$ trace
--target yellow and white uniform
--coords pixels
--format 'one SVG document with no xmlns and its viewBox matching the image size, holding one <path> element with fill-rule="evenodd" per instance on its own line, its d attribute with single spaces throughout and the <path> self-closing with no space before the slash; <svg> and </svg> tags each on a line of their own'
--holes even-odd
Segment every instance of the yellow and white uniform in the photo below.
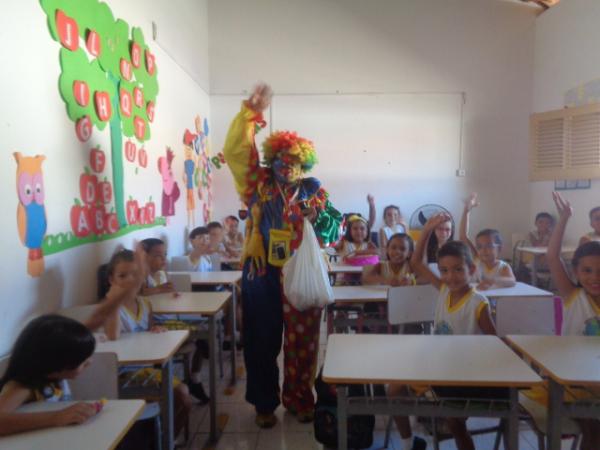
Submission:
<svg viewBox="0 0 600 450">
<path fill-rule="evenodd" d="M 359 251 L 367 250 L 368 248 L 368 243 L 364 242 L 358 245 L 352 242 L 346 241 L 344 241 L 343 247 L 340 252 L 340 256 L 345 257 L 351 255 L 356 252 Z"/>
<path fill-rule="evenodd" d="M 486 280 L 493 282 L 499 277 L 501 276 L 501 272 L 507 267 L 510 268 L 509 264 L 504 261 L 500 260 L 496 262 L 495 266 L 490 269 L 480 260 L 476 259 L 475 263 L 477 269 L 474 277 L 476 282 L 480 282 Z"/>
<path fill-rule="evenodd" d="M 435 312 L 434 323 L 434 334 L 455 335 L 476 335 L 483 334 L 478 322 L 482 311 L 489 303 L 486 297 L 472 288 L 457 302 L 454 306 L 450 307 L 450 294 L 447 286 L 443 284 L 440 290 Z"/>
<path fill-rule="evenodd" d="M 577 335 L 600 336 L 600 308 L 587 294 L 583 288 L 577 288 L 564 303 L 563 319 L 562 326 L 562 335 Z"/>
<path fill-rule="evenodd" d="M 414 274 L 410 272 L 410 267 L 408 263 L 404 263 L 399 272 L 394 272 L 389 261 L 382 261 L 379 263 L 380 269 L 380 273 L 382 277 L 386 279 L 386 284 L 391 284 L 392 280 L 400 282 L 404 280 L 407 276 L 411 280 L 411 284 L 416 284 L 416 280 Z"/>
<path fill-rule="evenodd" d="M 166 272 L 163 270 L 159 270 L 151 274 L 149 274 L 147 278 L 147 285 L 150 289 L 151 288 L 157 287 L 167 283 L 168 282 L 168 278 Z"/>
<path fill-rule="evenodd" d="M 134 332 L 149 331 L 150 327 L 150 322 L 151 308 L 148 298 L 138 297 L 137 296 L 136 301 L 138 308 L 137 315 L 134 315 L 129 309 L 122 305 L 119 310 L 121 332 Z"/>
</svg>

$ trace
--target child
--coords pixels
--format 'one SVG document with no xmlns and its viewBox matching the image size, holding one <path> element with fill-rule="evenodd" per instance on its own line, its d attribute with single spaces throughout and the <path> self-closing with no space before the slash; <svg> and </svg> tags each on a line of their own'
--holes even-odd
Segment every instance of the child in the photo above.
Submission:
<svg viewBox="0 0 600 450">
<path fill-rule="evenodd" d="M 126 287 L 134 287 L 123 301 L 122 306 L 108 318 L 105 324 L 105 332 L 110 340 L 117 340 L 122 332 L 136 332 L 149 331 L 155 333 L 160 333 L 168 330 L 164 327 L 155 325 L 153 321 L 151 304 L 148 300 L 137 295 L 144 279 L 145 268 L 139 257 L 129 250 L 123 250 L 113 255 L 108 266 L 109 284 Z M 174 380 L 175 432 L 176 436 L 187 421 L 192 404 L 187 386 L 178 380 Z M 154 369 L 141 369 L 138 376 L 149 376 Z M 160 377 L 158 372 L 153 379 L 160 383 Z"/>
<path fill-rule="evenodd" d="M 209 234 L 209 249 L 211 255 L 216 254 L 220 256 L 228 256 L 224 243 L 224 231 L 222 225 L 218 222 L 209 222 L 207 227 Z"/>
<path fill-rule="evenodd" d="M 538 247 L 547 247 L 555 224 L 555 219 L 549 212 L 539 212 L 535 218 L 535 225 L 536 229 L 530 232 L 529 232 L 527 241 L 529 246 Z"/>
<path fill-rule="evenodd" d="M 363 284 L 381 284 L 395 286 L 415 285 L 416 281 L 413 271 L 410 265 L 410 261 L 414 248 L 414 243 L 412 239 L 409 235 L 402 233 L 395 233 L 387 242 L 386 251 L 387 259 L 373 266 L 365 266 L 363 272 Z"/>
<path fill-rule="evenodd" d="M 365 218 L 357 214 L 355 214 L 348 217 L 346 231 L 340 247 L 338 249 L 339 254 L 345 259 L 356 256 L 375 255 L 378 253 L 378 249 L 370 240 L 370 228 Z"/>
<path fill-rule="evenodd" d="M 593 230 L 593 231 L 588 233 L 580 238 L 579 245 L 581 245 L 586 242 L 593 241 L 600 241 L 600 206 L 592 208 L 589 213 L 590 224 Z"/>
<path fill-rule="evenodd" d="M 152 295 L 162 293 L 175 293 L 172 283 L 168 281 L 167 275 L 164 269 L 166 264 L 166 248 L 164 243 L 161 239 L 155 238 L 147 238 L 140 242 L 146 254 L 146 259 L 148 271 L 148 275 L 142 289 L 142 295 Z"/>
<path fill-rule="evenodd" d="M 209 256 L 210 254 L 209 231 L 207 227 L 196 227 L 189 233 L 189 239 L 192 246 L 192 250 L 188 255 L 192 270 L 202 272 L 212 271 L 212 264 Z"/>
<path fill-rule="evenodd" d="M 384 208 L 383 216 L 385 225 L 379 229 L 379 247 L 382 249 L 387 248 L 387 244 L 392 235 L 399 233 L 407 233 L 408 228 L 401 214 L 399 207 L 395 205 L 389 205 Z"/>
<path fill-rule="evenodd" d="M 516 284 L 515 277 L 509 264 L 499 259 L 499 253 L 502 247 L 502 240 L 499 232 L 494 229 L 485 229 L 477 233 L 475 246 L 468 237 L 469 227 L 469 217 L 471 210 L 479 204 L 477 200 L 477 194 L 473 192 L 465 202 L 463 213 L 460 226 L 460 237 L 461 241 L 468 245 L 475 257 L 477 269 L 474 279 L 478 282 L 477 289 L 482 290 L 487 290 L 493 286 L 502 287 L 510 287 Z"/>
<path fill-rule="evenodd" d="M 439 279 L 424 262 L 425 244 L 437 227 L 452 220 L 447 213 L 440 213 L 431 217 L 425 225 L 415 251 L 410 261 L 417 274 L 427 280 L 440 291 L 435 312 L 434 334 L 489 334 L 496 335 L 496 330 L 491 318 L 488 300 L 469 285 L 470 278 L 476 270 L 469 248 L 463 242 L 453 241 L 447 242 L 438 252 Z M 466 426 L 466 419 L 460 418 L 446 419 L 450 429 L 460 450 L 470 450 L 475 448 Z M 394 417 L 403 441 L 403 449 L 426 449 L 426 443 L 423 439 L 412 436 L 412 431 L 407 417 Z M 462 396 L 490 398 L 500 394 L 494 389 L 467 388 L 455 389 L 457 388 L 436 388 L 436 393 L 445 396 L 458 397 Z M 406 395 L 408 388 L 404 386 L 390 385 L 388 396 Z"/>
<path fill-rule="evenodd" d="M 141 241 L 142 247 L 146 253 L 146 259 L 149 272 L 142 290 L 142 295 L 151 295 L 163 293 L 172 293 L 175 297 L 179 295 L 174 289 L 172 283 L 168 282 L 167 275 L 164 270 L 166 258 L 165 244 L 162 240 L 155 238 L 149 238 Z M 206 343 L 207 342 L 198 338 L 195 342 L 195 349 L 192 356 L 191 379 L 189 390 L 202 404 L 208 403 L 209 399 L 205 392 L 201 380 L 201 376 L 202 356 L 208 353 Z M 175 316 L 171 315 L 166 315 L 154 318 L 161 321 L 164 326 L 168 329 L 188 329 L 191 331 L 196 331 L 197 327 L 182 320 L 177 320 Z"/>
<path fill-rule="evenodd" d="M 564 302 L 562 329 L 562 335 L 587 335 L 600 336 L 600 243 L 595 241 L 587 241 L 579 245 L 574 254 L 572 264 L 577 284 L 572 282 L 560 257 L 561 245 L 568 220 L 572 214 L 572 209 L 570 203 L 562 198 L 559 193 L 553 192 L 553 199 L 557 207 L 559 218 L 548 245 L 547 260 L 552 278 Z M 581 450 L 600 449 L 600 421 L 596 419 L 576 419 L 582 431 Z"/>
<path fill-rule="evenodd" d="M 15 410 L 24 403 L 36 401 L 53 401 L 70 400 L 70 392 L 66 380 L 76 378 L 88 365 L 95 348 L 95 340 L 89 329 L 84 325 L 72 319 L 56 315 L 45 315 L 32 320 L 23 330 L 15 342 L 6 372 L 0 380 L 0 436 L 51 427 L 58 427 L 83 423 L 98 413 L 100 408 L 92 403 L 79 402 L 60 411 L 32 413 L 16 413 Z"/>
<path fill-rule="evenodd" d="M 429 241 L 427 242 L 426 261 L 428 263 L 434 263 L 438 261 L 437 252 L 445 243 L 454 239 L 454 221 L 450 215 L 446 215 L 448 220 L 439 224 L 431 235 Z"/>
<path fill-rule="evenodd" d="M 367 200 L 369 207 L 369 211 L 367 225 L 370 230 L 373 226 L 376 219 L 376 213 L 375 200 L 373 195 L 369 194 L 367 196 Z M 342 225 L 342 234 L 346 234 L 349 226 L 348 218 L 355 215 L 363 217 L 360 213 L 350 212 L 343 215 L 344 219 Z"/>
<path fill-rule="evenodd" d="M 239 219 L 232 215 L 226 217 L 224 222 L 225 228 L 225 233 L 224 237 L 223 242 L 228 253 L 232 257 L 240 257 L 244 243 L 244 237 L 242 233 L 238 231 L 239 223 Z"/>
</svg>

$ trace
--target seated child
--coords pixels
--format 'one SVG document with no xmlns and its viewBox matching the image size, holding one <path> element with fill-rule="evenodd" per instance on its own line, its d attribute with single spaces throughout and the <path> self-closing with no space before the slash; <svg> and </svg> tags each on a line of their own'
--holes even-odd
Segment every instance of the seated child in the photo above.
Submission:
<svg viewBox="0 0 600 450">
<path fill-rule="evenodd" d="M 370 229 L 366 219 L 359 215 L 355 214 L 348 217 L 347 222 L 346 231 L 343 239 L 337 251 L 344 260 L 355 256 L 368 255 L 378 255 L 378 250 L 377 248 L 370 239 Z"/>
<path fill-rule="evenodd" d="M 540 247 L 547 247 L 555 224 L 555 219 L 549 212 L 539 212 L 535 218 L 535 225 L 536 229 L 528 233 L 527 242 L 527 246 Z"/>
<path fill-rule="evenodd" d="M 146 254 L 146 258 L 148 273 L 147 277 L 142 286 L 142 295 L 150 295 L 162 293 L 175 293 L 172 283 L 168 281 L 167 274 L 164 269 L 166 265 L 166 247 L 163 241 L 157 238 L 148 238 L 141 241 L 141 244 Z"/>
<path fill-rule="evenodd" d="M 588 233 L 580 238 L 579 245 L 581 245 L 586 242 L 593 241 L 600 241 L 600 206 L 594 208 L 590 210 L 589 215 L 590 224 L 593 230 L 593 231 Z"/>
<path fill-rule="evenodd" d="M 189 237 L 192 246 L 192 250 L 188 255 L 192 270 L 202 272 L 208 272 L 213 270 L 210 254 L 209 231 L 207 227 L 196 227 L 190 232 Z"/>
<path fill-rule="evenodd" d="M 376 212 L 375 201 L 374 197 L 370 194 L 367 195 L 367 200 L 369 207 L 368 219 L 367 224 L 369 231 L 375 223 L 376 219 Z M 349 226 L 348 218 L 355 215 L 358 216 L 363 216 L 359 213 L 354 212 L 350 212 L 343 215 L 342 229 L 341 231 L 342 235 L 345 235 Z"/>
<path fill-rule="evenodd" d="M 364 284 L 379 284 L 396 286 L 415 285 L 416 281 L 413 271 L 410 265 L 410 261 L 414 248 L 414 244 L 412 239 L 409 235 L 402 233 L 396 233 L 387 240 L 386 251 L 387 259 L 372 266 L 365 266 L 363 269 L 363 275 L 362 279 Z"/>
<path fill-rule="evenodd" d="M 242 251 L 244 243 L 244 237 L 242 233 L 238 230 L 239 224 L 239 219 L 232 215 L 231 215 L 226 218 L 224 222 L 225 228 L 225 232 L 223 242 L 229 256 L 233 257 L 237 257 L 241 256 Z"/>
<path fill-rule="evenodd" d="M 172 283 L 168 282 L 167 275 L 164 270 L 166 262 L 166 254 L 165 245 L 162 240 L 155 238 L 149 238 L 141 241 L 141 245 L 146 253 L 146 258 L 148 274 L 142 288 L 142 295 L 152 295 L 162 293 L 171 293 L 175 296 L 179 295 L 175 290 Z M 191 382 L 189 385 L 189 390 L 193 396 L 197 398 L 201 404 L 206 404 L 209 400 L 201 382 L 201 375 L 202 359 L 208 352 L 206 340 L 198 339 L 195 342 L 195 349 L 191 358 L 192 362 L 191 373 Z M 198 330 L 196 326 L 182 320 L 177 320 L 175 315 L 163 315 L 153 317 L 168 329 L 188 329 L 190 332 Z M 197 320 L 197 317 L 192 318 Z"/>
<path fill-rule="evenodd" d="M 384 208 L 383 216 L 385 225 L 379 229 L 379 240 L 378 244 L 381 249 L 385 249 L 391 236 L 400 233 L 406 233 L 408 229 L 407 223 L 405 223 L 398 206 L 394 205 L 389 205 Z"/>
<path fill-rule="evenodd" d="M 218 222 L 210 222 L 207 226 L 209 233 L 209 246 L 210 254 L 216 254 L 223 257 L 228 255 L 226 248 L 224 244 L 224 231 L 222 225 Z"/>
<path fill-rule="evenodd" d="M 431 235 L 427 244 L 426 252 L 424 261 L 428 263 L 435 263 L 438 261 L 437 254 L 439 250 L 445 243 L 454 239 L 454 222 L 451 216 L 447 214 L 448 220 L 439 224 Z"/>
<path fill-rule="evenodd" d="M 123 250 L 113 255 L 109 263 L 108 268 L 109 282 L 111 286 L 116 285 L 128 289 L 130 293 L 123 301 L 122 306 L 107 319 L 105 325 L 105 332 L 110 340 L 117 340 L 121 333 L 149 331 L 155 333 L 159 333 L 167 331 L 164 327 L 155 325 L 153 321 L 151 304 L 146 298 L 140 297 L 138 293 L 145 277 L 145 270 L 146 264 L 143 250 L 135 253 L 129 250 Z M 188 419 L 192 404 L 188 388 L 185 384 L 175 379 L 174 384 L 175 435 L 177 436 Z M 154 371 L 158 372 L 153 377 L 152 382 L 160 383 L 160 373 L 155 369 L 148 368 L 137 371 L 142 382 Z"/>
<path fill-rule="evenodd" d="M 559 217 L 558 222 L 553 232 L 548 245 L 547 260 L 552 279 L 563 301 L 564 308 L 563 313 L 562 332 L 563 336 L 575 335 L 600 336 L 600 242 L 594 241 L 587 241 L 579 245 L 574 254 L 572 262 L 573 269 L 577 284 L 573 282 L 569 276 L 561 259 L 561 245 L 567 224 L 572 214 L 571 205 L 561 197 L 559 193 L 553 192 L 553 199 L 556 205 Z M 600 419 L 575 419 L 582 430 L 581 450 L 600 449 Z M 572 391 L 573 396 L 578 397 L 580 391 Z M 546 403 L 547 398 L 541 397 L 536 399 Z"/>
<path fill-rule="evenodd" d="M 465 202 L 463 213 L 460 226 L 460 237 L 461 241 L 468 245 L 475 257 L 475 262 L 477 269 L 474 279 L 477 283 L 477 289 L 482 290 L 487 290 L 493 286 L 500 287 L 510 287 L 516 285 L 516 279 L 509 264 L 499 259 L 499 253 L 502 247 L 502 240 L 499 232 L 494 229 L 485 229 L 477 233 L 475 246 L 468 237 L 469 229 L 469 218 L 471 210 L 479 204 L 477 200 L 477 194 L 473 193 L 469 197 Z"/>
<path fill-rule="evenodd" d="M 29 322 L 19 335 L 13 347 L 7 369 L 0 381 L 0 436 L 51 427 L 59 427 L 84 423 L 100 411 L 102 403 L 80 402 L 58 411 L 30 413 L 15 413 L 22 404 L 37 401 L 62 401 L 71 400 L 67 380 L 76 378 L 88 365 L 95 348 L 94 336 L 86 326 L 72 319 L 56 315 L 43 315 Z"/>
<path fill-rule="evenodd" d="M 450 216 L 444 213 L 439 213 L 430 218 L 425 225 L 415 251 L 410 261 L 417 274 L 427 280 L 440 291 L 434 316 L 434 334 L 470 335 L 479 334 L 497 334 L 491 318 L 488 300 L 470 286 L 469 282 L 476 269 L 470 250 L 464 243 L 456 241 L 447 242 L 438 252 L 438 264 L 441 276 L 436 276 L 423 261 L 426 244 L 430 236 L 439 225 L 451 221 Z M 464 387 L 458 388 L 434 388 L 439 396 L 492 398 L 504 396 L 506 390 L 489 388 L 485 389 Z M 446 419 L 459 450 L 474 450 L 474 445 L 466 427 L 466 419 L 462 418 Z M 395 420 L 403 442 L 403 449 L 424 450 L 427 442 L 417 436 L 413 437 L 408 417 L 397 416 Z M 399 385 L 389 385 L 388 395 L 392 396 L 407 395 L 410 387 Z"/>
</svg>

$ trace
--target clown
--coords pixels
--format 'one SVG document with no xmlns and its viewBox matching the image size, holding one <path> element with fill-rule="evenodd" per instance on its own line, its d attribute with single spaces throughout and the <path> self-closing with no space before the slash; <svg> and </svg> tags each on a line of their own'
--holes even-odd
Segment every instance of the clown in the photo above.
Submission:
<svg viewBox="0 0 600 450">
<path fill-rule="evenodd" d="M 230 126 L 223 152 L 242 202 L 247 204 L 250 212 L 244 245 L 242 291 L 244 354 L 247 376 L 246 400 L 255 406 L 257 426 L 265 428 L 272 427 L 277 422 L 274 412 L 280 402 L 302 422 L 312 421 L 314 412 L 314 399 L 312 391 L 318 353 L 318 344 L 321 309 L 315 308 L 300 312 L 291 305 L 283 294 L 281 268 L 301 242 L 305 216 L 311 221 L 318 238 L 325 245 L 336 241 L 339 236 L 341 214 L 331 206 L 327 195 L 316 178 L 302 178 L 316 163 L 316 155 L 312 143 L 292 132 L 275 132 L 267 138 L 263 145 L 263 164 L 259 164 L 259 154 L 255 144 L 255 133 L 266 125 L 261 114 L 269 105 L 272 93 L 268 85 L 258 85 Z M 279 385 L 279 371 L 276 360 L 281 348 L 282 334 L 284 332 L 284 381 L 281 395 Z"/>
</svg>

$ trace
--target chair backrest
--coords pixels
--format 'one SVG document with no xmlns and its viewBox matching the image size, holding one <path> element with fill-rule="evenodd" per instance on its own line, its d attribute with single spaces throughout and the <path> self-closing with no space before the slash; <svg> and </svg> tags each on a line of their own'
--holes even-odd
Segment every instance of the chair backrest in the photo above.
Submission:
<svg viewBox="0 0 600 450">
<path fill-rule="evenodd" d="M 92 356 L 90 365 L 76 378 L 69 381 L 69 386 L 72 392 L 73 398 L 77 400 L 97 400 L 102 398 L 113 399 L 118 399 L 118 362 L 116 353 L 108 352 L 96 352 Z"/>
<path fill-rule="evenodd" d="M 556 335 L 555 303 L 553 297 L 503 297 L 496 299 L 496 316 L 497 332 L 499 336 L 505 336 L 510 334 L 523 335 Z"/>
<path fill-rule="evenodd" d="M 388 320 L 390 324 L 402 324 L 418 322 L 431 322 L 434 318 L 435 306 L 438 294 L 435 288 L 430 285 L 420 285 L 416 286 L 411 286 L 393 287 L 388 290 Z"/>
<path fill-rule="evenodd" d="M 168 276 L 169 281 L 173 284 L 174 288 L 177 292 L 191 292 L 192 290 L 191 275 L 188 273 L 169 273 Z"/>
<path fill-rule="evenodd" d="M 58 310 L 57 314 L 68 317 L 83 323 L 87 319 L 92 315 L 93 311 L 97 308 L 97 304 L 90 304 L 86 305 L 82 305 L 65 308 Z"/>
<path fill-rule="evenodd" d="M 192 265 L 187 256 L 175 256 L 171 258 L 170 266 L 169 270 L 174 271 L 192 271 L 193 269 Z"/>
</svg>

